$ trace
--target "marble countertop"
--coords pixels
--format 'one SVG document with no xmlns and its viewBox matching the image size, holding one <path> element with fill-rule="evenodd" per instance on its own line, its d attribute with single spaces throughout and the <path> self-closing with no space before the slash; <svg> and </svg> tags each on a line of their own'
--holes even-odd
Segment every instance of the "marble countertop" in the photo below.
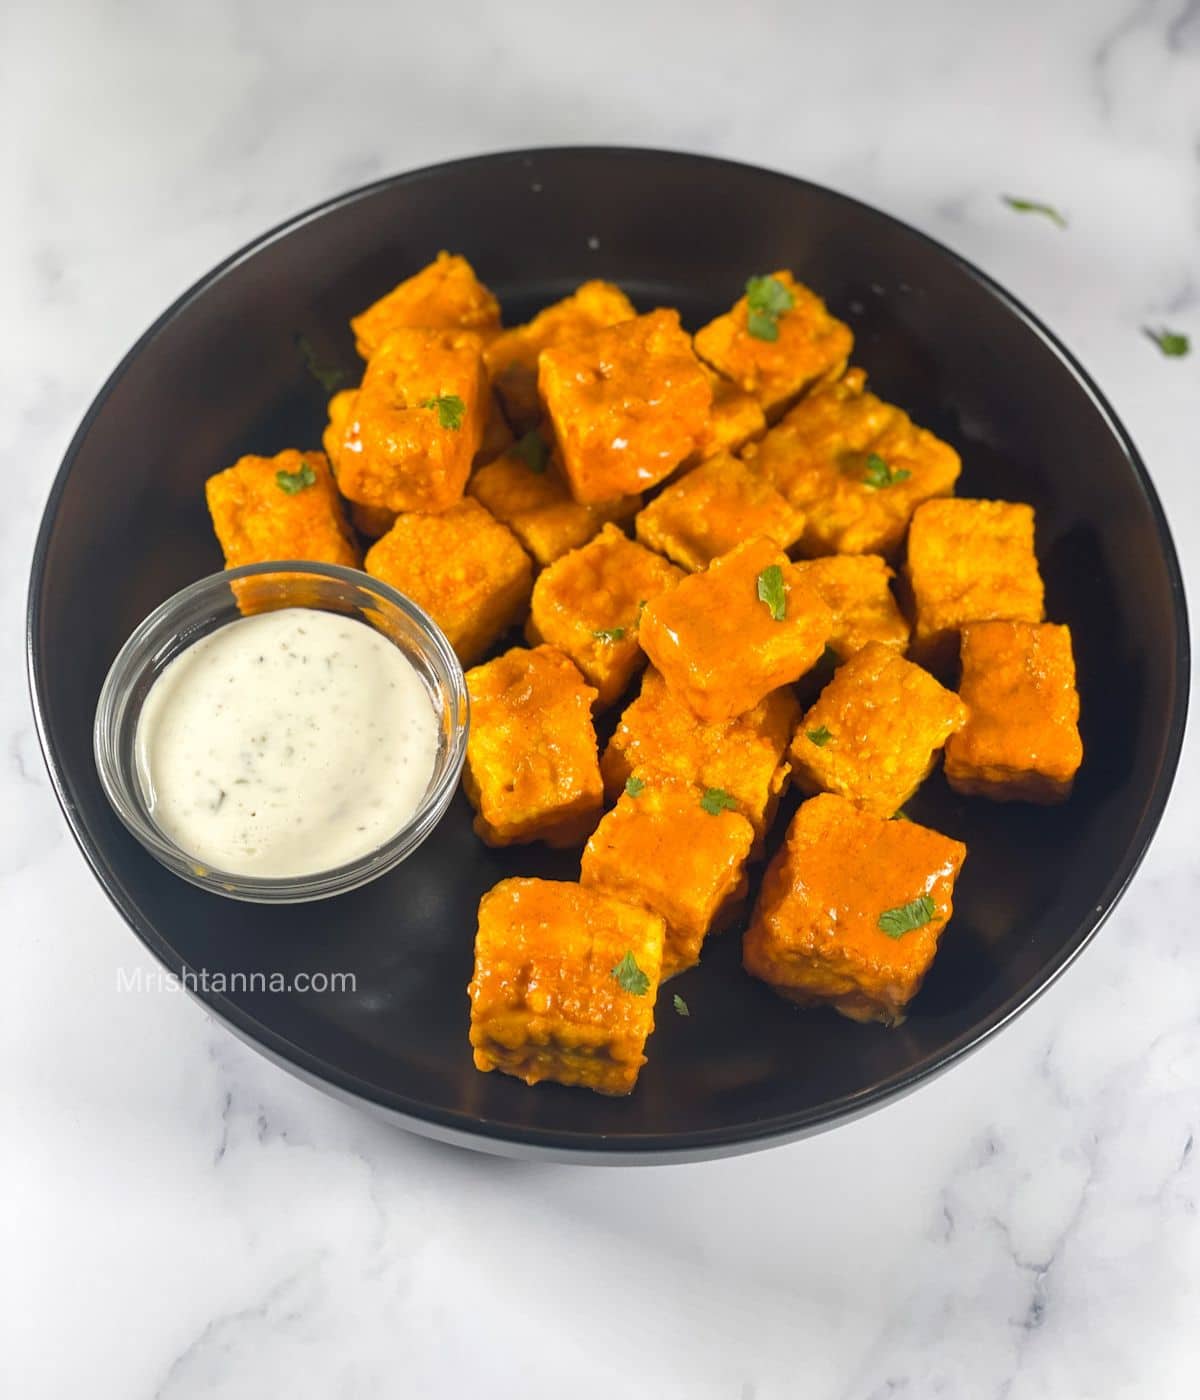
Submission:
<svg viewBox="0 0 1200 1400">
<path fill-rule="evenodd" d="M 952 1072 L 884 1111 L 815 1140 L 717 1164 L 621 1171 L 522 1164 L 445 1148 L 386 1128 L 278 1071 L 176 992 L 119 993 L 114 969 L 149 967 L 148 956 L 108 905 L 66 832 L 38 755 L 19 652 L 28 557 L 45 494 L 70 435 L 113 363 L 167 302 L 229 251 L 293 212 L 369 178 L 484 149 L 571 142 L 629 142 L 711 151 L 796 172 L 871 202 L 945 241 L 1009 286 L 1055 329 L 1093 372 L 1143 450 L 1172 522 L 1194 597 L 1200 563 L 1199 358 L 1165 360 L 1139 329 L 1165 321 L 1200 341 L 1200 6 L 1193 0 L 1016 0 L 1006 5 L 746 3 L 739 6 L 610 0 L 591 15 L 549 0 L 507 6 L 305 6 L 221 0 L 200 7 L 94 0 L 15 4 L 0 17 L 3 215 L 0 225 L 1 640 L 0 894 L 7 959 L 0 991 L 4 1140 L 0 1163 L 0 1391 L 29 1400 L 51 1397 L 461 1397 L 686 1397 L 690 1400 L 1193 1397 L 1200 1354 L 1200 970 L 1195 931 L 1200 765 L 1191 741 L 1160 834 L 1120 909 L 1076 966 L 1013 1026 Z M 1054 201 L 1070 229 L 1005 208 L 1001 191 Z"/>
</svg>

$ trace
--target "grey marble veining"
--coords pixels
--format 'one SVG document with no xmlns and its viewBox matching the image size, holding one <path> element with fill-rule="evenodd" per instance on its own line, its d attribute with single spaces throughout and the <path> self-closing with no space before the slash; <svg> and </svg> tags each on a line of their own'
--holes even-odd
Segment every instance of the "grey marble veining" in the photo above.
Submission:
<svg viewBox="0 0 1200 1400">
<path fill-rule="evenodd" d="M 191 6 L 100 0 L 8 4 L 0 10 L 0 326 L 0 452 L 6 487 L 0 522 L 0 893 L 7 960 L 0 991 L 3 1091 L 0 1390 L 18 1397 L 201 1397 L 549 1396 L 762 1399 L 1169 1400 L 1196 1395 L 1200 1298 L 1200 860 L 1200 773 L 1191 743 L 1160 835 L 1126 899 L 1086 956 L 1018 1022 L 956 1070 L 891 1108 L 819 1139 L 726 1163 L 627 1172 L 511 1164 L 397 1134 L 299 1084 L 232 1039 L 179 993 L 118 994 L 113 970 L 150 965 L 93 883 L 54 806 L 33 734 L 19 652 L 28 553 L 51 475 L 86 405 L 118 357 L 171 298 L 233 248 L 294 211 L 371 177 L 457 155 L 524 144 L 609 141 L 697 148 L 774 166 L 830 184 L 909 220 L 979 263 L 1042 315 L 1091 368 L 1139 443 L 1165 502 L 1194 592 L 1200 555 L 1200 359 L 1165 361 L 1139 330 L 1166 320 L 1200 343 L 1200 5 L 1192 0 L 1014 0 L 1008 4 L 643 3 L 313 7 L 231 0 Z M 1003 207 L 1002 191 L 1051 200 L 1069 214 L 1069 231 Z"/>
</svg>

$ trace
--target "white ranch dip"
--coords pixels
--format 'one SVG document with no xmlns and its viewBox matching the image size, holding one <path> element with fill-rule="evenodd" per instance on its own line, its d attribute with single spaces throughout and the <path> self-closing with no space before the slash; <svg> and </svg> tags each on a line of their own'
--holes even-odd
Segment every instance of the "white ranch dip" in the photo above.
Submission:
<svg viewBox="0 0 1200 1400">
<path fill-rule="evenodd" d="M 417 670 L 393 643 L 360 621 L 317 609 L 290 608 L 241 618 L 207 635 L 171 661 L 154 683 L 143 705 L 135 737 L 137 770 L 157 826 L 199 863 L 235 874 L 269 877 L 303 876 L 323 872 L 372 852 L 400 830 L 421 804 L 435 764 L 440 724 Z"/>
</svg>

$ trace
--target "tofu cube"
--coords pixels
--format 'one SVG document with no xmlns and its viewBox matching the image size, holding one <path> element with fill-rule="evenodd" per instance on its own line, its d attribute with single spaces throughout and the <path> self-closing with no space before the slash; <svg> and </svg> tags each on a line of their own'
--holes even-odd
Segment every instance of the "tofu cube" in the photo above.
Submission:
<svg viewBox="0 0 1200 1400">
<path fill-rule="evenodd" d="M 343 495 L 360 504 L 399 512 L 444 510 L 460 499 L 482 440 L 491 402 L 477 338 L 474 334 L 403 328 L 392 333 L 380 346 L 368 364 L 361 385 L 347 414 L 338 456 L 338 482 Z"/>
<path fill-rule="evenodd" d="M 530 322 L 501 332 L 485 349 L 485 360 L 493 386 L 512 425 L 521 433 L 536 427 L 542 415 L 538 395 L 538 359 L 543 350 L 570 342 L 600 329 L 636 317 L 636 310 L 622 291 L 610 282 L 594 280 L 582 284 L 574 293 L 543 309 Z"/>
<path fill-rule="evenodd" d="M 850 328 L 830 314 L 821 298 L 783 269 L 771 275 L 791 299 L 791 306 L 774 320 L 775 338 L 763 338 L 768 328 L 751 316 L 747 295 L 740 298 L 729 311 L 710 322 L 695 335 L 696 351 L 703 360 L 759 402 L 768 421 L 773 421 L 801 394 L 816 383 L 838 377 L 844 370 L 854 342 Z M 764 333 L 750 334 L 751 323 Z"/>
<path fill-rule="evenodd" d="M 941 933 L 953 914 L 953 887 L 968 849 L 961 843 L 913 822 L 891 821 L 865 813 L 840 797 L 825 793 L 802 804 L 790 826 L 785 843 L 769 865 L 743 946 L 744 968 L 783 996 L 802 1005 L 830 1005 L 853 1020 L 899 1024 L 932 963 Z"/>
<path fill-rule="evenodd" d="M 607 522 L 619 522 L 632 518 L 641 505 L 641 496 L 624 497 L 602 505 L 585 505 L 575 501 L 555 464 L 547 460 L 548 449 L 540 439 L 526 446 L 527 440 L 476 470 L 468 484 L 468 493 L 478 499 L 493 515 L 509 527 L 541 568 L 591 540 Z"/>
<path fill-rule="evenodd" d="M 880 642 L 870 642 L 839 667 L 797 729 L 790 751 L 795 782 L 805 792 L 831 791 L 880 817 L 892 817 L 925 780 L 946 740 L 966 723 L 966 706 L 925 671 Z"/>
<path fill-rule="evenodd" d="M 288 450 L 271 457 L 245 455 L 229 468 L 207 479 L 206 497 L 215 532 L 228 568 L 277 560 L 295 559 L 359 567 L 360 555 L 345 518 L 333 475 L 324 453 Z"/>
<path fill-rule="evenodd" d="M 1066 626 L 1023 622 L 987 621 L 964 625 L 961 636 L 962 676 L 959 694 L 968 709 L 967 724 L 946 743 L 945 777 L 957 792 L 1005 801 L 1059 803 L 1068 797 L 1084 753 L 1078 727 L 1079 703 L 1070 630 Z"/>
<path fill-rule="evenodd" d="M 913 600 L 915 619 L 911 648 L 914 658 L 940 670 L 951 668 L 957 655 L 960 629 L 964 623 L 991 620 L 1041 622 L 1044 617 L 1044 589 L 1034 548 L 1034 511 L 1030 505 L 988 500 L 954 499 L 927 503 L 915 513 L 909 537 L 906 574 Z"/>
<path fill-rule="evenodd" d="M 476 812 L 475 832 L 493 847 L 540 840 L 559 847 L 581 843 L 599 820 L 604 796 L 590 708 L 596 694 L 569 659 L 551 646 L 533 649 L 515 648 L 467 673 L 466 680 L 472 711 L 464 775 L 464 790 Z"/>
<path fill-rule="evenodd" d="M 369 360 L 392 331 L 404 328 L 473 331 L 486 340 L 500 331 L 500 307 L 495 297 L 477 278 L 469 262 L 465 258 L 442 251 L 434 261 L 401 283 L 350 322 L 359 354 Z"/>
<path fill-rule="evenodd" d="M 667 486 L 636 518 L 636 537 L 648 547 L 662 553 L 687 570 L 698 571 L 748 538 L 760 535 L 774 541 L 778 548 L 785 551 L 802 535 L 804 519 L 776 490 L 728 453 L 718 453 Z"/>
<path fill-rule="evenodd" d="M 714 789 L 730 794 L 735 810 L 749 821 L 755 833 L 755 852 L 760 848 L 791 774 L 786 752 L 801 709 L 789 686 L 777 689 L 740 716 L 713 724 L 704 723 L 670 693 L 660 673 L 649 667 L 644 675 L 639 696 L 624 710 L 600 762 L 607 796 L 616 801 L 631 775 L 646 781 L 679 779 L 703 790 Z"/>
<path fill-rule="evenodd" d="M 771 691 L 797 680 L 820 658 L 833 627 L 833 614 L 816 592 L 803 581 L 773 540 L 761 537 L 747 541 L 649 603 L 642 616 L 640 643 L 676 698 L 709 724 L 726 720 L 752 709 Z"/>
<path fill-rule="evenodd" d="M 701 451 L 702 457 L 706 458 L 719 452 L 737 453 L 750 442 L 762 436 L 766 430 L 766 418 L 762 407 L 757 398 L 746 392 L 731 380 L 705 366 L 708 371 L 713 393 L 710 414 L 709 434 Z"/>
<path fill-rule="evenodd" d="M 646 777 L 624 794 L 592 834 L 582 855 L 580 882 L 661 915 L 666 923 L 661 976 L 664 980 L 698 963 L 706 934 L 733 919 L 747 892 L 746 863 L 754 841 L 754 830 L 742 814 L 726 809 L 707 810 L 702 804 L 703 790 L 676 780 Z"/>
<path fill-rule="evenodd" d="M 814 390 L 759 442 L 747 446 L 742 457 L 807 517 L 801 550 L 807 556 L 872 553 L 894 556 L 899 552 L 913 511 L 925 500 L 950 494 L 962 468 L 956 449 L 913 423 L 906 413 L 865 390 L 865 372 L 853 368 L 840 380 Z"/>
<path fill-rule="evenodd" d="M 464 667 L 473 663 L 511 627 L 518 623 L 525 611 L 532 586 L 532 564 L 515 537 L 474 499 L 467 499 L 437 515 L 414 513 L 400 515 L 391 530 L 373 545 L 366 555 L 365 570 L 397 589 L 425 609 L 445 633 Z"/>
<path fill-rule="evenodd" d="M 645 659 L 638 642 L 643 609 L 683 576 L 679 570 L 658 555 L 628 539 L 616 525 L 606 524 L 592 541 L 565 554 L 541 572 L 534 587 L 526 634 L 531 643 L 546 642 L 558 647 L 571 658 L 598 692 L 598 705 L 605 708 L 621 697 Z"/>
<path fill-rule="evenodd" d="M 328 422 L 322 436 L 323 447 L 336 480 L 343 436 L 357 397 L 357 389 L 346 389 L 334 395 L 328 403 Z M 370 539 L 377 539 L 388 531 L 395 522 L 396 512 L 383 507 L 369 506 L 347 500 L 345 504 L 352 524 L 359 533 Z"/>
<path fill-rule="evenodd" d="M 471 1004 L 470 1037 L 476 1067 L 482 1071 L 500 1070 L 531 1085 L 548 1080 L 618 1096 L 631 1093 L 645 1059 L 644 1048 L 653 1026 L 665 928 L 661 916 L 576 883 L 514 878 L 500 881 L 480 901 L 473 977 L 468 989 Z"/>
<path fill-rule="evenodd" d="M 662 480 L 708 440 L 712 387 L 674 310 L 660 309 L 542 351 L 538 362 L 539 390 L 552 425 L 573 496 L 583 503 L 597 503 L 642 491 Z"/>
<path fill-rule="evenodd" d="M 881 556 L 867 554 L 829 556 L 799 563 L 796 567 L 801 576 L 817 591 L 833 612 L 835 628 L 828 644 L 841 660 L 847 660 L 869 642 L 879 642 L 902 654 L 907 650 L 910 629 L 889 584 L 895 574 Z"/>
</svg>

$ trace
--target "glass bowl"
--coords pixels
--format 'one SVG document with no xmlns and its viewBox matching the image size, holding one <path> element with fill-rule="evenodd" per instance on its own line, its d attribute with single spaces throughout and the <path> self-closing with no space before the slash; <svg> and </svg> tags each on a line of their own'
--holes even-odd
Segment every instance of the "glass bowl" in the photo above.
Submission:
<svg viewBox="0 0 1200 1400">
<path fill-rule="evenodd" d="M 280 561 L 237 567 L 195 582 L 165 601 L 136 628 L 114 660 L 101 690 L 94 725 L 94 756 L 102 786 L 118 817 L 145 849 L 171 871 L 199 887 L 224 896 L 261 903 L 290 903 L 327 898 L 361 886 L 396 867 L 426 839 L 443 815 L 455 791 L 465 757 L 469 720 L 469 702 L 462 668 L 445 635 L 420 607 L 381 581 L 353 568 L 302 561 Z M 366 623 L 401 649 L 422 681 L 439 720 L 439 742 L 433 772 L 418 810 L 381 846 L 347 864 L 301 876 L 267 877 L 234 873 L 203 865 L 157 826 L 136 763 L 135 735 L 141 709 L 155 680 L 176 656 L 209 633 L 245 615 L 287 607 L 303 607 L 335 612 Z"/>
</svg>

